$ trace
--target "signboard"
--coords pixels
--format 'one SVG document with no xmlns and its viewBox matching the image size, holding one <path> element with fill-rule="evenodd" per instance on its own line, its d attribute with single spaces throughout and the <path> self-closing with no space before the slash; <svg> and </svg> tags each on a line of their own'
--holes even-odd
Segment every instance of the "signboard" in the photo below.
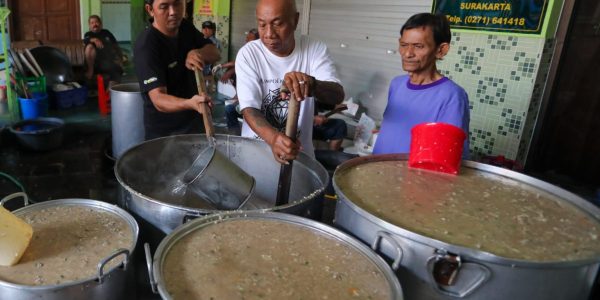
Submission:
<svg viewBox="0 0 600 300">
<path fill-rule="evenodd" d="M 213 0 L 196 0 L 195 7 L 197 7 L 197 14 L 199 15 L 210 16 L 214 15 L 213 4 Z"/>
<path fill-rule="evenodd" d="M 541 34 L 549 0 L 433 0 L 433 13 L 446 15 L 452 28 L 516 33 L 527 34 Z"/>
</svg>

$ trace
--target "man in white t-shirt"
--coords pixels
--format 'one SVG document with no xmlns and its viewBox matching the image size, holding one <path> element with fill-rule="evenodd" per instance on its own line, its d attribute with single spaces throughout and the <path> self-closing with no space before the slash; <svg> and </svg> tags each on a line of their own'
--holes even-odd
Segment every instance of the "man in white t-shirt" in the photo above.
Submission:
<svg viewBox="0 0 600 300">
<path fill-rule="evenodd" d="M 297 42 L 293 36 L 298 24 L 299 16 L 294 0 L 259 0 L 256 9 L 257 20 L 260 39 L 248 43 L 240 49 L 236 58 L 237 90 L 240 105 L 244 118 L 242 129 L 242 136 L 262 139 L 270 146 L 275 159 L 282 164 L 296 158 L 301 146 L 303 151 L 314 158 L 314 151 L 312 141 L 312 132 L 315 100 L 327 104 L 334 105 L 342 102 L 344 93 L 332 61 L 324 43 L 310 39 L 303 35 Z M 296 101 L 301 101 L 300 106 L 297 143 L 284 134 L 287 116 L 288 96 L 280 91 L 282 86 L 295 95 Z"/>
</svg>

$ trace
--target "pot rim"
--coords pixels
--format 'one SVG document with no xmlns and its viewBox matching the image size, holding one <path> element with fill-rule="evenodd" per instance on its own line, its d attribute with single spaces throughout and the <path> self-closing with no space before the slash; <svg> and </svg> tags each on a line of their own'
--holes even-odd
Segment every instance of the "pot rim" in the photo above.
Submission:
<svg viewBox="0 0 600 300">
<path fill-rule="evenodd" d="M 400 282 L 388 263 L 375 252 L 354 237 L 335 228 L 319 222 L 309 219 L 285 213 L 275 212 L 245 211 L 228 211 L 224 212 L 205 216 L 186 223 L 182 225 L 165 237 L 160 243 L 153 256 L 152 265 L 153 278 L 155 279 L 158 289 L 160 295 L 166 299 L 170 299 L 162 273 L 162 267 L 165 261 L 167 255 L 173 246 L 181 239 L 187 235 L 198 230 L 224 222 L 233 221 L 243 219 L 272 220 L 283 222 L 303 227 L 319 233 L 337 241 L 349 247 L 365 256 L 385 277 L 391 292 L 392 299 L 403 300 L 403 294 Z"/>
<path fill-rule="evenodd" d="M 147 142 L 157 142 L 161 140 L 174 139 L 184 136 L 197 136 L 198 140 L 207 138 L 204 134 L 185 134 L 181 135 L 176 135 L 161 137 L 143 142 L 134 146 L 123 152 L 116 162 L 113 168 L 115 176 L 120 185 L 133 195 L 155 204 L 182 211 L 189 214 L 199 216 L 207 214 L 213 214 L 219 212 L 223 212 L 223 210 L 198 208 L 193 208 L 162 201 L 158 199 L 153 198 L 134 189 L 129 185 L 125 181 L 119 174 L 119 167 L 122 163 L 122 159 L 127 156 L 127 153 L 132 152 L 139 148 L 143 147 Z M 321 188 L 318 188 L 302 198 L 295 200 L 290 200 L 287 204 L 254 210 L 245 210 L 241 209 L 229 211 L 241 211 L 245 212 L 252 211 L 260 211 L 264 212 L 271 211 L 279 211 L 302 204 L 323 193 L 331 180 L 327 170 L 315 159 L 311 157 L 305 152 L 301 151 L 296 161 L 301 161 L 301 163 L 293 166 L 307 168 L 311 172 L 316 173 L 316 171 L 309 168 L 306 163 L 312 163 L 312 167 L 319 167 L 321 172 L 326 175 L 326 179 Z M 214 134 L 218 145 L 221 142 L 229 143 L 231 138 L 241 139 L 258 143 L 266 143 L 263 141 L 248 137 L 234 136 L 222 134 Z M 315 178 L 320 178 L 320 176 L 315 176 Z"/>
<path fill-rule="evenodd" d="M 346 204 L 357 213 L 368 220 L 391 233 L 420 244 L 441 249 L 468 259 L 477 260 L 500 265 L 509 265 L 513 267 L 536 268 L 563 267 L 567 268 L 586 265 L 600 262 L 600 253 L 597 257 L 568 261 L 535 261 L 503 257 L 492 253 L 463 246 L 456 245 L 426 236 L 406 229 L 377 217 L 359 206 L 349 199 L 339 187 L 336 182 L 338 172 L 354 166 L 370 162 L 408 160 L 408 154 L 381 154 L 350 159 L 339 166 L 332 177 L 332 182 L 334 189 L 338 195 L 338 199 Z M 556 196 L 562 200 L 568 202 L 600 223 L 600 209 L 577 195 L 554 185 L 511 170 L 472 161 L 463 160 L 461 165 L 468 168 L 475 169 L 489 173 L 506 177 L 545 191 Z"/>
<path fill-rule="evenodd" d="M 29 211 L 42 209 L 59 206 L 79 206 L 90 207 L 103 210 L 107 212 L 112 213 L 120 217 L 126 221 L 133 232 L 133 244 L 127 249 L 129 252 L 128 256 L 129 260 L 128 264 L 131 265 L 131 257 L 137 244 L 139 232 L 139 227 L 136 221 L 129 213 L 115 205 L 96 200 L 77 198 L 69 198 L 65 199 L 51 200 L 28 205 L 12 212 L 18 216 Z M 67 287 L 80 285 L 84 283 L 93 281 L 97 282 L 98 277 L 96 273 L 94 276 L 74 281 L 67 282 L 56 285 L 27 285 L 8 282 L 0 279 L 0 286 L 4 286 L 19 289 L 24 289 L 33 291 L 57 290 Z M 109 274 L 120 268 L 120 264 L 104 272 L 104 277 L 108 278 Z M 127 268 L 132 266 L 124 266 Z"/>
</svg>

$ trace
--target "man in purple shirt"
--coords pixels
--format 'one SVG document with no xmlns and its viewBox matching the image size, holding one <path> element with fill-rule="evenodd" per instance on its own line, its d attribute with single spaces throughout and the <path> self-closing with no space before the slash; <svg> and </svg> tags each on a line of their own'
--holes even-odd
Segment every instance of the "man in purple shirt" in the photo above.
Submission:
<svg viewBox="0 0 600 300">
<path fill-rule="evenodd" d="M 411 129 L 420 123 L 439 122 L 451 124 L 463 129 L 468 137 L 469 127 L 469 107 L 468 96 L 465 90 L 448 78 L 441 75 L 437 69 L 436 62 L 444 57 L 449 51 L 451 36 L 449 24 L 445 16 L 426 13 L 420 13 L 409 18 L 400 30 L 399 49 L 402 60 L 402 67 L 408 74 L 395 77 L 390 84 L 387 106 L 385 110 L 378 139 L 374 147 L 373 154 L 395 153 L 408 153 L 410 149 L 411 135 Z M 469 139 L 466 138 L 463 149 L 463 158 L 468 158 L 469 152 Z"/>
</svg>

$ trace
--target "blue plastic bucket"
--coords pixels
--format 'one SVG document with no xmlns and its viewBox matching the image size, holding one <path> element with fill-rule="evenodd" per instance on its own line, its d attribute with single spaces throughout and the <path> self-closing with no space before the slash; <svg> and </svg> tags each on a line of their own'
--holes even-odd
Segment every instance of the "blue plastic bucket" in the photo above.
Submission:
<svg viewBox="0 0 600 300">
<path fill-rule="evenodd" d="M 33 98 L 22 98 L 18 97 L 20 105 L 22 119 L 32 119 L 44 116 L 46 116 L 48 111 L 48 98 L 46 93 L 34 93 L 30 96 Z"/>
</svg>

